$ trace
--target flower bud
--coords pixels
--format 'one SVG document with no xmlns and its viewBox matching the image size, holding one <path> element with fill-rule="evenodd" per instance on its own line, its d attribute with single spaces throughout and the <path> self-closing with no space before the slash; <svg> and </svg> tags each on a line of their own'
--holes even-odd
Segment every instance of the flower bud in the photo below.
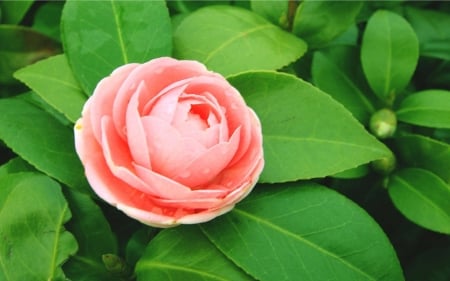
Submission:
<svg viewBox="0 0 450 281">
<path fill-rule="evenodd" d="M 376 160 L 371 163 L 373 170 L 380 174 L 384 175 L 388 175 L 389 174 L 395 169 L 396 165 L 396 159 L 394 154 L 390 154 L 389 156 Z"/>
<path fill-rule="evenodd" d="M 397 119 L 395 114 L 392 110 L 384 108 L 378 111 L 373 114 L 370 120 L 370 129 L 373 134 L 380 139 L 384 139 L 393 136 L 396 130 L 397 124 Z"/>
<path fill-rule="evenodd" d="M 129 272 L 129 268 L 126 262 L 120 257 L 114 254 L 105 254 L 103 255 L 102 256 L 102 260 L 106 268 L 109 272 L 115 273 L 123 276 L 128 274 Z"/>
</svg>

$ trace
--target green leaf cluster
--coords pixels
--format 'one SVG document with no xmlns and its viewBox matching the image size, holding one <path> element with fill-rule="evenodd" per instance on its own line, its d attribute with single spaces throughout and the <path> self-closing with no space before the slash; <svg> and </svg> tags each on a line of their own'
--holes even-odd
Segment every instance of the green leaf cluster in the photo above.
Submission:
<svg viewBox="0 0 450 281">
<path fill-rule="evenodd" d="M 68 0 L 64 2 L 42 1 L 3 1 L 0 7 L 0 280 L 73 280 L 77 281 L 130 280 L 393 280 L 448 280 L 450 216 L 450 65 L 450 6 L 447 2 L 371 1 L 265 1 L 261 0 L 227 1 L 156 0 L 152 1 L 101 1 L 94 3 Z M 74 149 L 73 126 L 97 83 L 119 66 L 131 62 L 140 63 L 162 56 L 201 61 L 210 69 L 225 76 L 260 118 L 262 125 L 265 166 L 255 190 L 229 213 L 207 223 L 161 230 L 144 226 L 104 203 L 91 192 Z"/>
</svg>

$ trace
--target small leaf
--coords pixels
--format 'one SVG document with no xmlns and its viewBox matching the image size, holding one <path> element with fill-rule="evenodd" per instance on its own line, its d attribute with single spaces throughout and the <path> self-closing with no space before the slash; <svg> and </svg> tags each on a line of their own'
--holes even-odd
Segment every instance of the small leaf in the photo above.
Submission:
<svg viewBox="0 0 450 281">
<path fill-rule="evenodd" d="M 415 168 L 409 168 L 398 171 L 390 177 L 388 185 L 389 195 L 397 209 L 407 218 L 417 224 L 428 229 L 446 234 L 450 234 L 450 186 L 437 176 L 427 170 Z"/>
<path fill-rule="evenodd" d="M 257 69 L 276 70 L 300 58 L 306 52 L 306 44 L 300 39 L 272 24 L 257 14 L 245 9 L 229 6 L 210 6 L 198 10 L 192 13 L 181 22 L 174 35 L 174 55 L 181 59 L 193 59 L 202 62 L 210 69 L 224 75 L 228 75 L 244 71 Z"/>
<path fill-rule="evenodd" d="M 136 271 L 138 281 L 156 280 L 160 281 L 171 280 L 233 281 L 249 281 L 254 280 L 235 265 L 222 254 L 204 235 L 197 226 L 183 226 L 164 230 L 157 235 L 150 243 L 145 250 L 144 254 L 137 264 Z"/>
<path fill-rule="evenodd" d="M 410 134 L 401 136 L 395 138 L 395 142 L 398 153 L 402 161 L 413 167 L 417 167 L 429 170 L 438 175 L 448 183 L 450 183 L 450 145 L 446 143 L 425 136 Z"/>
<path fill-rule="evenodd" d="M 379 10 L 370 17 L 363 35 L 361 51 L 361 60 L 363 69 L 369 84 L 377 96 L 388 104 L 392 104 L 396 94 L 404 90 L 411 78 L 415 70 L 419 56 L 419 43 L 413 29 L 405 19 L 395 13 L 384 10 Z"/>
<path fill-rule="evenodd" d="M 61 41 L 60 34 L 60 23 L 62 11 L 65 2 L 52 1 L 52 2 L 43 3 L 38 9 L 34 17 L 33 25 L 32 28 L 58 41 Z"/>
<path fill-rule="evenodd" d="M 30 171 L 34 171 L 36 170 L 25 161 L 21 158 L 19 157 L 15 157 L 6 163 L 0 166 L 0 177 L 3 176 L 14 173 Z"/>
<path fill-rule="evenodd" d="M 67 61 L 65 55 L 58 55 L 45 60 L 40 61 L 34 64 L 21 69 L 14 74 L 15 77 L 24 83 L 55 109 L 64 114 L 68 119 L 74 123 L 80 117 L 83 106 L 87 99 L 75 78 Z"/>
<path fill-rule="evenodd" d="M 109 75 L 118 66 L 129 63 L 143 63 L 153 58 L 171 55 L 172 45 L 170 19 L 165 2 L 161 0 L 145 1 L 121 1 L 113 0 L 96 2 L 94 10 L 91 3 L 84 1 L 73 1 L 66 1 L 62 16 L 62 37 L 65 51 L 74 73 L 85 92 L 91 95 L 99 80 Z"/>
<path fill-rule="evenodd" d="M 75 152 L 72 130 L 64 126 L 50 115 L 37 107 L 32 105 L 25 101 L 16 98 L 0 99 L 0 138 L 16 153 L 39 170 L 78 190 L 86 190 L 88 185 L 84 175 L 84 170 Z"/>
<path fill-rule="evenodd" d="M 11 76 L 15 71 L 25 66 L 33 63 L 39 60 L 56 54 L 60 52 L 59 44 L 52 39 L 37 32 L 29 28 L 21 26 L 5 25 L 0 25 L 0 42 L 8 42 L 8 44 L 0 43 L 0 83 L 12 84 L 18 82 Z"/>
<path fill-rule="evenodd" d="M 59 186 L 56 182 L 43 175 L 31 173 L 20 173 L 0 178 L 0 269 L 0 280 L 64 280 L 64 275 L 60 266 L 67 258 L 77 250 L 77 243 L 73 236 L 65 230 L 63 225 L 71 216 L 70 211 Z"/>
<path fill-rule="evenodd" d="M 405 98 L 400 105 L 399 109 L 396 112 L 398 120 L 415 125 L 438 128 L 450 128 L 450 91 L 442 90 L 425 90 L 410 95 Z"/>
<path fill-rule="evenodd" d="M 343 106 L 336 102 L 329 96 L 305 81 L 287 74 L 272 72 L 248 72 L 229 78 L 230 82 L 241 92 L 249 106 L 255 110 L 262 123 L 265 164 L 264 170 L 260 177 L 260 182 L 280 182 L 328 176 L 369 162 L 384 157 L 389 154 L 389 150 L 365 130 L 351 115 Z"/>
<path fill-rule="evenodd" d="M 20 1 L 1 1 L 0 4 L 1 15 L 2 15 L 1 19 L 1 23 L 8 24 L 18 24 L 23 18 L 33 3 L 35 1 L 31 0 L 22 0 Z"/>
<path fill-rule="evenodd" d="M 362 70 L 359 65 L 358 49 L 347 46 L 333 46 L 335 47 L 320 50 L 314 53 L 312 65 L 312 74 L 315 85 L 341 103 L 360 121 L 364 124 L 368 124 L 369 117 L 375 110 L 372 99 L 370 90 L 364 78 Z"/>
<path fill-rule="evenodd" d="M 264 0 L 250 0 L 251 8 L 253 11 L 262 16 L 274 24 L 279 26 L 283 28 L 288 28 L 289 26 L 288 9 L 289 1 L 287 0 L 270 1 Z"/>
<path fill-rule="evenodd" d="M 450 26 L 450 14 L 436 10 L 431 10 L 419 9 L 411 7 L 406 7 L 405 12 L 406 17 L 415 31 L 419 40 L 420 48 L 420 54 L 424 56 L 438 58 L 445 60 L 450 60 L 450 37 L 450 30 L 446 27 Z"/>
<path fill-rule="evenodd" d="M 344 32 L 352 25 L 355 23 L 356 18 L 360 11 L 362 6 L 362 2 L 358 1 L 339 2 L 329 1 L 302 1 L 296 12 L 293 25 L 293 33 L 306 41 L 311 48 L 319 48 L 324 46 L 331 41 Z"/>
<path fill-rule="evenodd" d="M 65 194 L 72 212 L 72 218 L 67 225 L 67 229 L 73 233 L 77 240 L 79 245 L 79 251 L 64 264 L 63 269 L 69 279 L 73 280 L 120 280 L 107 271 L 102 261 L 102 254 L 117 253 L 117 242 L 113 233 L 99 206 L 87 195 L 71 190 L 66 190 Z"/>
<path fill-rule="evenodd" d="M 365 211 L 338 193 L 313 183 L 293 184 L 276 187 L 260 186 L 244 201 L 239 204 L 228 214 L 217 218 L 211 222 L 200 226 L 215 245 L 235 263 L 257 279 L 262 281 L 285 280 L 357 280 L 398 281 L 403 280 L 402 271 L 393 249 L 383 231 Z"/>
</svg>

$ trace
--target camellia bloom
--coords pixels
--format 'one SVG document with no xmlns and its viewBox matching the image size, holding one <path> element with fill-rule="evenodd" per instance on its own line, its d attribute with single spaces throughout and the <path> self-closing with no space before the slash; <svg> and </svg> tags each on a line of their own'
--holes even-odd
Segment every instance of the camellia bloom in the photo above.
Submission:
<svg viewBox="0 0 450 281">
<path fill-rule="evenodd" d="M 119 67 L 109 76 L 100 81 L 90 99 L 86 102 L 81 117 L 75 125 L 75 142 L 77 152 L 84 166 L 87 179 L 98 196 L 137 220 L 152 226 L 162 227 L 205 222 L 232 209 L 234 205 L 248 194 L 256 183 L 264 165 L 260 122 L 256 115 L 245 103 L 239 92 L 234 88 L 219 74 L 208 71 L 204 65 L 194 61 L 186 61 L 169 58 L 158 58 L 143 64 L 129 64 Z"/>
</svg>

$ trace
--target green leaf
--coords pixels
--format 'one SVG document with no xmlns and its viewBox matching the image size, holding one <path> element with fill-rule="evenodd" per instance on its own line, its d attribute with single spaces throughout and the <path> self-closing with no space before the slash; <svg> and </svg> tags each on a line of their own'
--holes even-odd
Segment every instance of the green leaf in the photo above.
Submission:
<svg viewBox="0 0 450 281">
<path fill-rule="evenodd" d="M 356 18 L 360 11 L 362 6 L 362 2 L 358 1 L 341 2 L 337 1 L 303 1 L 297 9 L 293 24 L 293 33 L 304 39 L 311 48 L 319 48 L 324 46 L 331 41 L 344 32 L 352 25 L 355 23 Z"/>
<path fill-rule="evenodd" d="M 71 216 L 70 211 L 58 184 L 46 176 L 32 173 L 21 173 L 0 178 L 0 280 L 64 280 L 64 274 L 61 269 L 61 264 L 72 254 L 77 250 L 77 243 L 73 236 L 65 230 L 63 225 Z"/>
<path fill-rule="evenodd" d="M 74 145 L 73 134 L 71 129 L 64 126 L 50 115 L 37 107 L 32 105 L 25 101 L 16 98 L 0 99 L 0 139 L 4 141 L 13 151 L 39 170 L 78 190 L 86 190 L 88 185 L 84 175 L 84 170 L 75 152 Z"/>
<path fill-rule="evenodd" d="M 228 75 L 244 71 L 257 69 L 276 70 L 300 58 L 306 52 L 306 44 L 301 40 L 269 22 L 257 14 L 245 9 L 229 6 L 210 6 L 195 11 L 183 20 L 174 33 L 174 55 L 181 59 L 193 59 L 202 62 L 210 69 L 224 75 Z"/>
<path fill-rule="evenodd" d="M 359 280 L 396 281 L 403 280 L 401 268 L 391 245 L 382 230 L 366 212 L 337 192 L 313 183 L 295 183 L 278 187 L 260 186 L 244 201 L 239 204 L 229 213 L 201 226 L 208 237 L 218 248 L 234 262 L 260 281 L 284 280 Z"/>
<path fill-rule="evenodd" d="M 424 56 L 438 58 L 446 60 L 450 60 L 450 50 L 448 46 L 450 46 L 450 30 L 446 27 L 450 26 L 450 15 L 447 13 L 435 10 L 427 10 L 410 7 L 406 7 L 405 12 L 406 17 L 415 31 L 419 40 L 420 50 L 420 54 Z"/>
<path fill-rule="evenodd" d="M 289 1 L 287 0 L 270 1 L 264 0 L 250 0 L 251 8 L 253 11 L 262 16 L 274 24 L 281 26 L 283 28 L 289 28 L 288 9 Z"/>
<path fill-rule="evenodd" d="M 407 96 L 402 102 L 396 112 L 398 120 L 415 125 L 438 128 L 450 128 L 450 91 L 442 90 L 424 90 Z"/>
<path fill-rule="evenodd" d="M 8 24 L 18 24 L 23 18 L 33 3 L 35 1 L 31 0 L 21 0 L 19 1 L 1 1 L 0 3 L 1 15 L 2 15 L 1 19 L 1 23 Z"/>
<path fill-rule="evenodd" d="M 419 46 L 418 40 L 412 28 L 406 20 L 397 14 L 386 10 L 379 10 L 370 17 L 363 35 L 361 51 L 361 59 L 363 70 L 372 89 L 379 98 L 388 104 L 392 104 L 396 94 L 402 91 L 408 84 L 415 70 L 419 56 Z"/>
<path fill-rule="evenodd" d="M 116 67 L 129 63 L 143 63 L 153 58 L 171 55 L 172 43 L 170 19 L 165 2 L 161 0 L 147 1 L 123 1 L 113 0 L 96 2 L 94 10 L 91 2 L 83 1 L 73 1 L 66 2 L 62 16 L 62 37 L 66 54 L 73 70 L 83 89 L 90 95 L 99 81 L 110 74 Z"/>
<path fill-rule="evenodd" d="M 272 72 L 248 72 L 230 78 L 229 81 L 241 92 L 249 106 L 255 110 L 262 123 L 265 167 L 260 177 L 260 182 L 280 182 L 328 176 L 369 162 L 384 157 L 389 154 L 389 150 L 365 130 L 351 115 L 344 107 L 335 101 L 329 96 L 305 81 L 287 74 Z"/>
<path fill-rule="evenodd" d="M 446 281 L 450 280 L 450 267 L 448 266 L 448 262 L 450 259 L 450 247 L 448 243 L 445 247 L 433 248 L 417 256 L 408 266 L 409 271 L 405 271 L 406 280 L 411 281 L 422 281 L 426 280 L 441 281 Z"/>
<path fill-rule="evenodd" d="M 54 1 L 52 2 L 43 3 L 38 9 L 34 17 L 33 25 L 33 29 L 37 30 L 42 33 L 58 41 L 61 41 L 60 34 L 60 22 L 63 6 L 64 8 L 64 2 Z"/>
<path fill-rule="evenodd" d="M 150 240 L 159 233 L 159 229 L 146 226 L 147 225 L 142 225 L 132 236 L 129 240 L 126 246 L 126 254 L 125 258 L 129 265 L 134 267 L 137 261 L 141 258 L 144 253 L 146 247 Z"/>
<path fill-rule="evenodd" d="M 83 106 L 87 99 L 75 78 L 68 63 L 65 55 L 57 55 L 21 69 L 14 74 L 14 77 L 23 82 L 49 104 L 57 110 L 65 115 L 68 119 L 74 123 L 80 117 Z"/>
<path fill-rule="evenodd" d="M 9 174 L 20 172 L 30 171 L 34 171 L 36 170 L 25 161 L 21 158 L 19 157 L 15 157 L 4 164 L 0 166 L 0 177 L 5 176 Z"/>
<path fill-rule="evenodd" d="M 348 46 L 334 46 L 314 53 L 312 65 L 312 74 L 315 85 L 344 105 L 358 120 L 364 124 L 368 124 L 368 121 L 371 115 L 375 110 L 372 99 L 370 90 L 364 78 L 362 70 L 359 64 L 359 54 L 356 48 Z"/>
<path fill-rule="evenodd" d="M 397 209 L 408 219 L 421 226 L 428 229 L 446 234 L 450 234 L 450 186 L 444 182 L 441 178 L 426 170 L 417 168 L 407 168 L 394 173 L 390 178 L 388 184 L 389 195 Z"/>
<path fill-rule="evenodd" d="M 117 241 L 110 227 L 101 210 L 89 196 L 72 190 L 66 190 L 65 195 L 69 203 L 70 208 L 72 211 L 72 218 L 67 225 L 67 229 L 76 237 L 79 245 L 79 249 L 76 255 L 72 256 L 66 264 L 62 267 L 68 278 L 79 281 L 102 280 L 120 280 L 107 271 L 102 261 L 102 254 L 117 254 Z"/>
<path fill-rule="evenodd" d="M 154 238 L 146 248 L 143 256 L 138 262 L 136 267 L 137 281 L 155 280 L 164 281 L 164 280 L 207 281 L 249 281 L 254 280 L 235 265 L 222 254 L 202 233 L 197 226 L 183 226 L 164 230 Z"/>
<path fill-rule="evenodd" d="M 51 56 L 60 52 L 60 45 L 52 39 L 37 32 L 29 28 L 21 26 L 5 25 L 0 25 L 0 42 L 8 42 L 8 44 L 0 43 L 0 83 L 12 84 L 18 82 L 11 76 L 15 71 L 27 65 L 35 62 L 41 59 Z"/>
<path fill-rule="evenodd" d="M 408 135 L 400 136 L 395 138 L 395 142 L 398 153 L 402 161 L 406 163 L 410 166 L 417 167 L 429 170 L 438 175 L 448 183 L 450 183 L 450 145 L 446 143 L 425 136 L 409 134 Z"/>
</svg>

